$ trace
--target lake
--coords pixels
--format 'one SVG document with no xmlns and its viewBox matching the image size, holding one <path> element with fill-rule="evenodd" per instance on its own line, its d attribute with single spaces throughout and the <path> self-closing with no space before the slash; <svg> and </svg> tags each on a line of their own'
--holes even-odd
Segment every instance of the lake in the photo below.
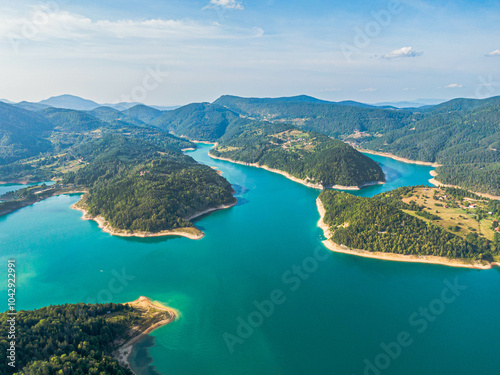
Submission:
<svg viewBox="0 0 500 375">
<path fill-rule="evenodd" d="M 237 206 L 201 218 L 195 224 L 207 234 L 201 241 L 182 238 L 118 238 L 102 232 L 95 222 L 81 221 L 81 213 L 68 207 L 79 199 L 79 195 L 65 195 L 54 197 L 0 218 L 1 273 L 5 276 L 8 258 L 16 258 L 18 283 L 17 296 L 18 309 L 31 309 L 53 304 L 85 302 L 128 302 L 144 295 L 178 309 L 182 316 L 175 322 L 157 330 L 137 345 L 134 354 L 134 368 L 141 374 L 215 374 L 219 375 L 268 374 L 371 374 L 417 375 L 497 374 L 500 365 L 498 333 L 500 329 L 500 273 L 498 268 L 483 271 L 434 265 L 385 261 L 329 252 L 322 244 L 323 233 L 316 225 L 319 218 L 315 203 L 319 192 L 264 170 L 211 159 L 207 156 L 210 146 L 200 144 L 200 149 L 188 154 L 197 160 L 218 168 L 235 187 L 239 201 Z M 354 194 L 368 196 L 400 186 L 427 184 L 432 168 L 399 162 L 388 158 L 369 155 L 381 164 L 388 178 L 388 184 L 363 189 Z M 6 297 L 5 282 L 0 289 Z"/>
</svg>

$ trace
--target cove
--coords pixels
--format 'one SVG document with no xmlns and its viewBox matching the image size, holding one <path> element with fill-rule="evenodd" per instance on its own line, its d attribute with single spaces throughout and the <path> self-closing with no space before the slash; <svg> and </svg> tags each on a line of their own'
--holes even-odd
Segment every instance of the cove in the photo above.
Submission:
<svg viewBox="0 0 500 375">
<path fill-rule="evenodd" d="M 56 182 L 52 181 L 46 181 L 44 182 L 35 183 L 23 184 L 1 184 L 0 187 L 0 196 L 8 192 L 13 191 L 19 190 L 28 187 L 38 185 L 40 185 L 44 183 L 49 186 L 54 184 Z"/>
<path fill-rule="evenodd" d="M 211 159 L 208 155 L 209 146 L 201 145 L 199 149 L 189 154 L 197 160 L 218 168 L 235 187 L 239 201 L 238 206 L 203 217 L 195 223 L 207 234 L 202 240 L 194 241 L 182 238 L 117 238 L 102 232 L 95 223 L 81 220 L 81 213 L 68 207 L 80 198 L 74 194 L 54 197 L 0 218 L 0 251 L 1 265 L 13 256 L 18 266 L 18 308 L 32 309 L 51 304 L 86 302 L 128 302 L 145 295 L 174 307 L 183 313 L 179 320 L 155 331 L 136 350 L 142 373 L 173 374 L 364 374 L 450 374 L 497 374 L 500 363 L 498 339 L 500 303 L 500 273 L 498 268 L 482 271 L 424 264 L 389 262 L 329 252 L 321 243 L 323 236 L 316 224 L 319 218 L 315 204 L 319 192 L 264 170 Z M 357 195 L 369 196 L 404 185 L 427 184 L 430 168 L 369 155 L 383 166 L 389 183 L 357 191 Z M 249 322 L 249 316 L 259 310 L 256 305 L 268 300 L 275 289 L 283 293 L 284 303 L 275 304 L 273 312 L 259 323 L 230 351 L 224 338 L 225 332 L 238 337 L 240 322 Z M 439 305 L 448 281 L 464 287 L 452 302 Z M 403 347 L 399 339 L 402 333 L 408 333 L 410 344 Z M 399 354 L 393 343 L 401 346 Z M 0 272 L 6 275 L 6 265 Z M 302 274 L 294 273 L 298 266 Z M 2 283 L 2 294 L 7 295 Z"/>
</svg>

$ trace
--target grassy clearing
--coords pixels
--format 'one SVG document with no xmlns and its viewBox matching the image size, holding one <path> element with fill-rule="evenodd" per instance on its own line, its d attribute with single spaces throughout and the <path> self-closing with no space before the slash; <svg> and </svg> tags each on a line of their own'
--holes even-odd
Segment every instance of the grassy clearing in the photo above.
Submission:
<svg viewBox="0 0 500 375">
<path fill-rule="evenodd" d="M 406 203 L 413 201 L 417 204 L 424 206 L 426 211 L 439 216 L 441 220 L 433 220 L 432 222 L 440 227 L 462 237 L 466 237 L 471 232 L 485 237 L 490 240 L 493 240 L 494 232 L 492 228 L 493 218 L 487 211 L 487 201 L 468 198 L 461 200 L 455 198 L 447 195 L 443 189 L 439 188 L 415 188 L 412 196 L 403 198 L 402 201 Z M 414 211 L 404 210 L 409 215 L 417 216 Z"/>
</svg>

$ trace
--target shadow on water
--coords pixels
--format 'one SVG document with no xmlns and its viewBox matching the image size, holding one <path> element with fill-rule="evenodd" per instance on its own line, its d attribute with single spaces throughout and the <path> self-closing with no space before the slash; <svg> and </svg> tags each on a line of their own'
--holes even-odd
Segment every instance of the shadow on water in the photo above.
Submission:
<svg viewBox="0 0 500 375">
<path fill-rule="evenodd" d="M 385 175 L 386 181 L 392 181 L 397 180 L 400 176 L 401 178 L 401 173 L 400 173 L 395 169 L 385 165 L 384 163 L 379 163 L 381 162 L 377 163 L 381 166 Z"/>
<path fill-rule="evenodd" d="M 157 237 L 118 237 L 124 241 L 135 243 L 147 244 L 151 244 L 166 243 L 180 238 L 184 238 L 181 236 L 161 236 Z"/>
<path fill-rule="evenodd" d="M 247 187 L 235 184 L 232 184 L 232 187 L 235 192 L 235 194 L 233 194 L 237 196 L 240 195 L 247 193 L 250 189 L 247 188 Z"/>
<path fill-rule="evenodd" d="M 134 372 L 138 375 L 162 375 L 156 371 L 154 366 L 150 366 L 153 360 L 149 355 L 148 348 L 153 347 L 155 343 L 154 337 L 147 335 L 142 339 L 135 344 L 131 353 L 129 357 L 129 361 L 130 365 Z"/>
<path fill-rule="evenodd" d="M 235 207 L 241 206 L 247 204 L 251 202 L 247 199 L 239 197 L 238 200 L 238 202 Z"/>
</svg>

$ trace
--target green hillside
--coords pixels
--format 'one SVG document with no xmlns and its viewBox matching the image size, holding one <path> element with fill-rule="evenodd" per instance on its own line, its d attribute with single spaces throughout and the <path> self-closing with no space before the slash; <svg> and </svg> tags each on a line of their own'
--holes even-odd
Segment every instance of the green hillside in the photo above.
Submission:
<svg viewBox="0 0 500 375">
<path fill-rule="evenodd" d="M 107 135 L 102 138 L 85 144 L 73 151 L 89 164 L 74 172 L 68 173 L 63 180 L 64 184 L 73 184 L 89 189 L 90 193 L 85 202 L 86 207 L 92 216 L 103 216 L 115 228 L 125 230 L 154 232 L 178 228 L 193 227 L 192 223 L 186 219 L 195 213 L 224 204 L 229 204 L 235 201 L 231 185 L 215 171 L 207 166 L 198 164 L 190 157 L 163 147 L 134 138 L 111 135 Z"/>
<path fill-rule="evenodd" d="M 317 131 L 357 146 L 377 151 L 386 152 L 414 160 L 439 163 L 444 165 L 439 170 L 438 180 L 447 184 L 454 184 L 478 191 L 500 195 L 500 187 L 498 183 L 500 153 L 500 96 L 481 100 L 473 99 L 455 99 L 441 104 L 420 109 L 387 109 L 366 107 L 333 103 L 291 101 L 286 98 L 268 99 L 244 98 L 225 96 L 218 99 L 215 103 L 250 118 L 263 119 L 273 122 L 288 122 L 306 130 Z"/>
<path fill-rule="evenodd" d="M 132 375 L 131 371 L 121 366 L 113 356 L 113 352 L 121 345 L 137 335 L 137 333 L 157 323 L 171 320 L 172 317 L 168 311 L 146 309 L 135 306 L 110 303 L 93 305 L 80 303 L 45 307 L 31 311 L 23 310 L 18 312 L 16 318 L 16 368 L 9 367 L 6 354 L 0 365 L 0 374 L 78 374 Z M 3 332 L 8 332 L 10 316 L 5 313 L 0 313 L 0 327 Z M 7 340 L 0 340 L 0 347 L 3 353 L 8 353 L 9 345 Z M 132 326 L 138 329 L 133 331 Z"/>
<path fill-rule="evenodd" d="M 420 115 L 405 111 L 380 109 L 358 103 L 350 102 L 346 104 L 317 101 L 291 101 L 286 98 L 267 99 L 245 98 L 223 96 L 213 103 L 227 108 L 242 115 L 261 120 L 274 121 L 287 121 L 308 130 L 317 131 L 338 138 L 359 132 L 382 133 L 387 131 L 401 128 L 411 123 L 415 117 L 420 119 Z"/>
<path fill-rule="evenodd" d="M 36 113 L 32 112 L 1 102 L 0 103 L 0 165 L 10 163 L 20 159 L 30 157 L 49 150 L 52 145 L 44 138 L 52 129 L 54 125 L 44 117 Z M 0 174 L 0 181 L 3 179 Z"/>
<path fill-rule="evenodd" d="M 401 192 L 395 191 L 381 194 L 372 198 L 363 198 L 340 192 L 330 190 L 322 192 L 319 197 L 326 210 L 324 221 L 330 229 L 332 241 L 340 245 L 344 245 L 352 249 L 360 249 L 373 252 L 383 252 L 407 255 L 426 255 L 464 259 L 493 261 L 495 256 L 499 255 L 500 245 L 497 240 L 496 245 L 489 241 L 473 235 L 463 238 L 444 229 L 423 218 L 411 215 L 402 210 L 421 212 L 421 208 L 402 203 L 399 198 L 405 187 Z M 393 197 L 388 200 L 387 194 Z"/>
<path fill-rule="evenodd" d="M 249 163 L 254 163 L 283 171 L 308 182 L 326 187 L 335 185 L 350 186 L 358 186 L 379 181 L 385 181 L 384 175 L 379 165 L 350 146 L 340 141 L 332 139 L 322 134 L 313 132 L 307 132 L 282 124 L 273 124 L 257 123 L 242 127 L 239 133 L 232 135 L 225 135 L 216 148 L 211 151 L 212 155 Z"/>
<path fill-rule="evenodd" d="M 99 107 L 88 112 L 89 114 L 103 121 L 108 122 L 120 121 L 126 123 L 136 126 L 142 126 L 146 124 L 144 122 L 134 117 L 130 116 L 123 112 L 117 110 L 110 107 Z"/>
<path fill-rule="evenodd" d="M 163 112 L 154 108 L 149 107 L 144 105 L 137 105 L 121 112 L 130 117 L 135 118 L 145 123 L 149 124 L 155 119 L 160 116 Z"/>
<path fill-rule="evenodd" d="M 163 130 L 168 131 L 180 136 L 184 136 L 192 139 L 208 141 L 216 141 L 224 135 L 230 123 L 238 119 L 239 115 L 218 105 L 213 105 L 206 103 L 200 103 L 198 104 L 192 104 L 170 111 L 163 112 L 163 114 L 152 121 L 152 124 Z"/>
</svg>

